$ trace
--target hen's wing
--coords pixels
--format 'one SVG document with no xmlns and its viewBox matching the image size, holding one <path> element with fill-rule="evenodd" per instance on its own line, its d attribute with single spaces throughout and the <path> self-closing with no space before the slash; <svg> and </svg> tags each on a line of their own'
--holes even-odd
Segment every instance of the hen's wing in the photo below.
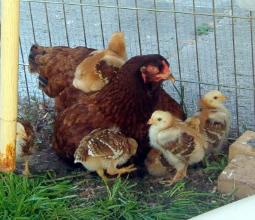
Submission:
<svg viewBox="0 0 255 220">
<path fill-rule="evenodd" d="M 159 99 L 155 108 L 155 110 L 161 109 L 159 110 L 167 111 L 171 112 L 174 116 L 182 120 L 184 120 L 186 119 L 186 115 L 183 110 L 182 106 L 178 103 L 162 88 L 161 87 L 160 92 Z"/>
<path fill-rule="evenodd" d="M 71 106 L 80 102 L 84 102 L 85 101 L 89 98 L 90 94 L 89 93 L 87 94 L 71 85 L 63 90 L 59 95 L 55 97 L 55 109 L 57 113 L 59 113 Z"/>
<path fill-rule="evenodd" d="M 42 87 L 43 90 L 48 96 L 53 97 L 57 96 L 62 90 L 71 84 L 73 79 L 75 70 L 78 64 L 91 53 L 95 49 L 83 47 L 70 48 L 61 46 L 57 47 L 44 47 L 37 45 L 33 45 L 30 50 L 29 61 L 30 71 L 39 73 Z"/>
</svg>

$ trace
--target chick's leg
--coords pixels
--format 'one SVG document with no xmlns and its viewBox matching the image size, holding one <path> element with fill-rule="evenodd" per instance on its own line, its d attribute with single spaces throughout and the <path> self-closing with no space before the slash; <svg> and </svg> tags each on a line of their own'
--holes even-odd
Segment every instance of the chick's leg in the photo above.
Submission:
<svg viewBox="0 0 255 220">
<path fill-rule="evenodd" d="M 186 178 L 187 172 L 187 164 L 184 164 L 186 165 L 182 168 L 184 169 L 178 170 L 177 171 L 173 179 L 173 182 L 176 182 L 182 180 L 185 176 Z"/>
<path fill-rule="evenodd" d="M 135 169 L 134 164 L 132 164 L 126 167 L 120 168 L 121 169 L 116 168 L 116 166 L 114 162 L 112 162 L 110 167 L 108 167 L 107 172 L 107 173 L 111 175 L 115 175 L 118 174 L 118 177 L 122 175 L 123 174 L 132 172 L 136 170 L 136 167 Z"/>
<path fill-rule="evenodd" d="M 24 167 L 24 169 L 22 173 L 23 173 L 23 175 L 27 177 L 31 175 L 29 168 L 29 159 L 27 158 L 25 158 Z"/>
<path fill-rule="evenodd" d="M 104 173 L 104 170 L 103 169 L 99 169 L 95 171 L 97 172 L 97 174 L 101 177 L 104 182 L 108 182 L 106 181 L 108 180 Z"/>
<path fill-rule="evenodd" d="M 182 164 L 182 166 L 181 166 L 176 169 L 176 173 L 174 177 L 172 177 L 174 178 L 170 180 L 166 180 L 161 182 L 162 184 L 171 185 L 181 180 L 185 177 L 186 177 L 187 173 L 187 169 L 188 165 L 185 163 L 186 164 Z"/>
</svg>

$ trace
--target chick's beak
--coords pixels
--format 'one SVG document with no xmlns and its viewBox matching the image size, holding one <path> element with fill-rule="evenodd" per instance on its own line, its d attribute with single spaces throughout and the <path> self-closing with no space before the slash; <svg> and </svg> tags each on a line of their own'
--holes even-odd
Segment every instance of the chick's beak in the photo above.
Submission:
<svg viewBox="0 0 255 220">
<path fill-rule="evenodd" d="M 229 98 L 223 95 L 220 97 L 221 102 L 222 101 L 224 101 L 228 99 Z"/>
<path fill-rule="evenodd" d="M 151 118 L 150 118 L 147 123 L 148 125 L 152 125 L 154 122 L 155 121 Z"/>
</svg>

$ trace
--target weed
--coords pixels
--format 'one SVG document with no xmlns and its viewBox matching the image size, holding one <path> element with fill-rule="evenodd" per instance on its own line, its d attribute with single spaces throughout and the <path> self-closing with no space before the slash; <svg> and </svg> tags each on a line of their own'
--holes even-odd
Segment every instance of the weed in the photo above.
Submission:
<svg viewBox="0 0 255 220">
<path fill-rule="evenodd" d="M 212 27 L 208 24 L 206 23 L 204 23 L 200 25 L 196 28 L 196 34 L 200 36 L 203 35 L 208 35 L 208 33 L 213 31 L 214 30 L 213 27 Z"/>
</svg>

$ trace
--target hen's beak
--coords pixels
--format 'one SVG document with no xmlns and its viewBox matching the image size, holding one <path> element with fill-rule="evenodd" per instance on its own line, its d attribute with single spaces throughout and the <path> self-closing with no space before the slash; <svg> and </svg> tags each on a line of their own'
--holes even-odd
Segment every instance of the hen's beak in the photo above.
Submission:
<svg viewBox="0 0 255 220">
<path fill-rule="evenodd" d="M 170 74 L 167 79 L 172 81 L 174 84 L 176 80 L 175 77 L 171 74 Z"/>
<path fill-rule="evenodd" d="M 167 65 L 165 61 L 162 61 L 162 63 L 164 67 L 162 74 L 160 74 L 162 78 L 160 79 L 165 80 L 171 80 L 174 84 L 175 82 L 175 78 L 172 74 L 170 67 Z"/>
<path fill-rule="evenodd" d="M 161 76 L 163 80 L 170 80 L 174 83 L 175 83 L 175 79 L 176 80 L 174 76 L 172 74 L 170 69 L 169 67 L 168 71 L 162 73 Z"/>
<path fill-rule="evenodd" d="M 149 125 L 155 124 L 154 123 L 154 121 L 151 117 L 147 123 Z"/>
</svg>

